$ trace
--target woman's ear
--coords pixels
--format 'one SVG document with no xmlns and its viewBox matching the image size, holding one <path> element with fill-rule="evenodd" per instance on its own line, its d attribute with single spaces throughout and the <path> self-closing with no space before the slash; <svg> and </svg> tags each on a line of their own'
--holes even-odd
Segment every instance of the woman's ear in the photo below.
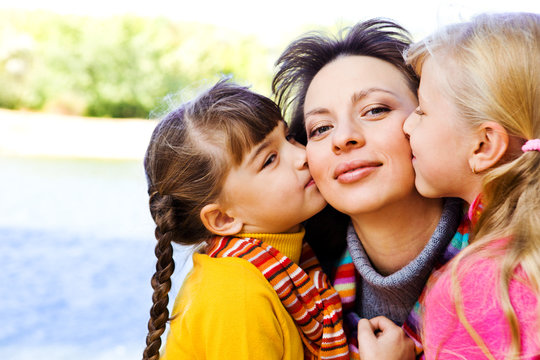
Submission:
<svg viewBox="0 0 540 360">
<path fill-rule="evenodd" d="M 243 227 L 243 223 L 240 219 L 230 216 L 217 204 L 212 203 L 204 206 L 201 210 L 200 215 L 202 221 L 207 230 L 217 235 L 228 236 L 240 233 Z"/>
<path fill-rule="evenodd" d="M 509 140 L 508 134 L 504 127 L 497 123 L 492 121 L 488 121 L 481 124 L 477 131 L 473 151 L 469 159 L 469 164 L 473 173 L 478 173 L 493 167 L 498 163 L 505 154 L 508 148 Z"/>
</svg>

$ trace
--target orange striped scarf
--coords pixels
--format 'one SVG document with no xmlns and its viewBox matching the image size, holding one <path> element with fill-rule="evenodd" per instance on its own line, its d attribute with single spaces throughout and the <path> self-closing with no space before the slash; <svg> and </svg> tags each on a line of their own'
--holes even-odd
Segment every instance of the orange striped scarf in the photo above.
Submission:
<svg viewBox="0 0 540 360">
<path fill-rule="evenodd" d="M 303 342 L 305 359 L 323 359 L 342 360 L 349 359 L 347 340 L 343 329 L 341 304 L 339 296 L 330 283 L 319 264 L 312 250 L 307 243 L 304 243 L 300 260 L 300 266 L 296 264 L 273 247 L 257 239 L 251 238 L 215 237 L 207 254 L 212 257 L 236 257 L 245 259 L 258 268 L 275 290 L 281 301 L 297 325 Z"/>
</svg>

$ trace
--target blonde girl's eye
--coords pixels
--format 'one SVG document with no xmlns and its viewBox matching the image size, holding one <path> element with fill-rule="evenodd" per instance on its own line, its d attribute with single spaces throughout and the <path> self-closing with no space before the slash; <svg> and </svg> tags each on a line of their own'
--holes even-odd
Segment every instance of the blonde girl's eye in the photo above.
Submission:
<svg viewBox="0 0 540 360">
<path fill-rule="evenodd" d="M 416 115 L 423 116 L 425 114 L 421 109 L 420 107 L 417 107 L 414 111 Z"/>
</svg>

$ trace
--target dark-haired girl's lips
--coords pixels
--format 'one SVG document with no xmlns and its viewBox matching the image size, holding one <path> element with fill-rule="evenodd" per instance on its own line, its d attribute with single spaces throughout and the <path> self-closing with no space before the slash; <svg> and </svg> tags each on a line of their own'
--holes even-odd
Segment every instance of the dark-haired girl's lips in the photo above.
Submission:
<svg viewBox="0 0 540 360">
<path fill-rule="evenodd" d="M 313 179 L 311 178 L 305 186 L 305 188 L 307 188 L 313 185 L 315 185 L 315 183 Z"/>
</svg>

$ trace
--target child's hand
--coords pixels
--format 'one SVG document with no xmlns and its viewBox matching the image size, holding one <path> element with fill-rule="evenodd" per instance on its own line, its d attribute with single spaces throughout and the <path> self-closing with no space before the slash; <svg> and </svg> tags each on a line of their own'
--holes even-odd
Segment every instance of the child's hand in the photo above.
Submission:
<svg viewBox="0 0 540 360">
<path fill-rule="evenodd" d="M 395 325 L 392 321 L 385 317 L 380 316 L 372 319 L 361 319 L 358 324 L 358 345 L 360 357 L 363 360 L 379 359 L 382 360 L 415 360 L 414 342 L 409 338 L 399 326 Z"/>
</svg>

